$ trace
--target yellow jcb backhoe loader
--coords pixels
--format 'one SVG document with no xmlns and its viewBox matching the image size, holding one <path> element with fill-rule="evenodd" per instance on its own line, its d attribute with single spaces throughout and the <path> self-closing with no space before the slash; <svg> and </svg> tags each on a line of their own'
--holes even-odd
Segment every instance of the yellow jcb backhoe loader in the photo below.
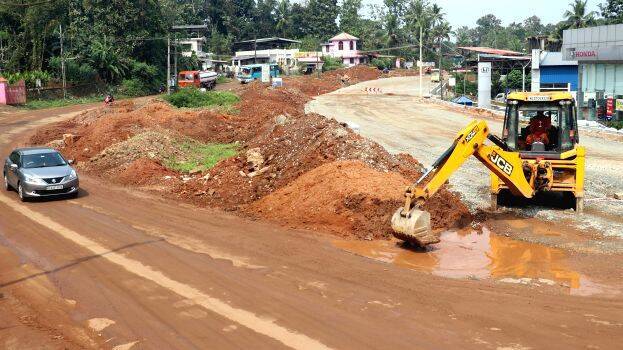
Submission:
<svg viewBox="0 0 623 350">
<path fill-rule="evenodd" d="M 566 92 L 551 92 L 549 93 L 512 93 L 508 95 L 505 116 L 501 138 L 491 133 L 485 120 L 475 120 L 458 133 L 453 143 L 420 179 L 413 185 L 407 188 L 405 194 L 405 204 L 394 213 L 391 222 L 395 237 L 422 246 L 439 242 L 439 237 L 431 231 L 430 214 L 421 209 L 424 203 L 436 193 L 456 170 L 472 155 L 491 171 L 491 210 L 497 210 L 499 195 L 506 194 L 532 199 L 538 191 L 556 191 L 561 192 L 572 201 L 572 205 L 578 214 L 583 211 L 584 183 L 584 163 L 585 151 L 583 147 L 578 145 L 579 141 L 575 103 L 572 95 Z M 487 138 L 493 145 L 486 144 Z"/>
</svg>

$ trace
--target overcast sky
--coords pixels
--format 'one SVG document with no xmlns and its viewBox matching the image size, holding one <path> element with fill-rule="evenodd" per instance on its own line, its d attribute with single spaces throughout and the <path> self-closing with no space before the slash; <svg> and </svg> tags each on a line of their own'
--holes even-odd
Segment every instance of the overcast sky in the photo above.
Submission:
<svg viewBox="0 0 623 350">
<path fill-rule="evenodd" d="M 459 27 L 463 25 L 471 27 L 475 26 L 476 20 L 486 14 L 491 13 L 502 20 L 505 26 L 512 22 L 522 22 L 525 18 L 535 15 L 539 16 L 544 24 L 551 23 L 556 23 L 563 19 L 563 14 L 569 7 L 570 0 L 499 0 L 495 1 L 487 0 L 438 0 L 429 2 L 436 3 L 442 7 L 446 16 L 453 28 Z M 605 2 L 605 0 L 588 0 L 589 11 L 598 11 L 597 4 Z M 382 4 L 384 0 L 364 0 L 364 4 Z"/>
</svg>

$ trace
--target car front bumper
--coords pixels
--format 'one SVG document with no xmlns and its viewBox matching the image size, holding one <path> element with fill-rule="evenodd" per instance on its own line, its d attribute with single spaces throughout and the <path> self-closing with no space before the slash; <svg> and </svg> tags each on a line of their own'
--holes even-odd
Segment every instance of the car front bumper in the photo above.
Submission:
<svg viewBox="0 0 623 350">
<path fill-rule="evenodd" d="M 25 182 L 22 183 L 22 188 L 24 196 L 29 197 L 43 197 L 54 196 L 67 195 L 75 193 L 79 190 L 79 181 L 76 177 L 76 179 L 56 184 L 48 184 L 44 185 Z M 63 188 L 61 189 L 49 190 L 50 186 L 61 186 L 62 184 Z"/>
</svg>

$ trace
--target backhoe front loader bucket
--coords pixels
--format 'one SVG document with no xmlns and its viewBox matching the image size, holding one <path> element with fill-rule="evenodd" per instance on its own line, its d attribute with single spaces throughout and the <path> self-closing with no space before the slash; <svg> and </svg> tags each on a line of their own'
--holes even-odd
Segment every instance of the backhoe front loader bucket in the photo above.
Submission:
<svg viewBox="0 0 623 350">
<path fill-rule="evenodd" d="M 405 216 L 403 213 L 403 207 L 400 207 L 394 214 L 391 221 L 391 225 L 393 230 L 393 235 L 397 238 L 423 247 L 427 245 L 440 242 L 439 237 L 432 232 L 430 221 L 430 215 L 428 212 L 420 210 L 416 207 L 412 208 Z"/>
</svg>

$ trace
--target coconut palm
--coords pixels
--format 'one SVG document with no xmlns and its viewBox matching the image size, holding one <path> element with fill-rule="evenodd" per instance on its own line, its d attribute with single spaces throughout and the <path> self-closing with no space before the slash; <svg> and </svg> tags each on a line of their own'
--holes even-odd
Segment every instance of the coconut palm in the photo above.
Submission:
<svg viewBox="0 0 623 350">
<path fill-rule="evenodd" d="M 587 0 L 573 0 L 575 1 L 569 4 L 571 10 L 567 10 L 564 14 L 565 19 L 566 17 L 567 27 L 570 28 L 583 28 L 594 24 L 596 15 L 595 11 L 587 12 Z"/>
<path fill-rule="evenodd" d="M 290 27 L 290 4 L 288 0 L 281 0 L 278 5 L 276 9 L 276 16 L 277 20 L 275 28 L 279 34 L 283 37 L 287 37 L 288 33 L 287 32 Z"/>
</svg>

